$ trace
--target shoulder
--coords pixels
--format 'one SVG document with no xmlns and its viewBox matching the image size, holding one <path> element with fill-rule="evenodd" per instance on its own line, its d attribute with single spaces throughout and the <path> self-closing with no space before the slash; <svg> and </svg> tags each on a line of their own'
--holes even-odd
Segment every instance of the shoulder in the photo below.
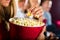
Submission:
<svg viewBox="0 0 60 40">
<path fill-rule="evenodd" d="M 44 11 L 44 15 L 49 16 L 51 16 L 50 12 L 48 12 Z"/>
</svg>

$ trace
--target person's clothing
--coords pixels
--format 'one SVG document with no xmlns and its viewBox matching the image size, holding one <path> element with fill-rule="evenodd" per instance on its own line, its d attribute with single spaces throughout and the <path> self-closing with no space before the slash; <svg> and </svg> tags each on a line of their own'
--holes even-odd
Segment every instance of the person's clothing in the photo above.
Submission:
<svg viewBox="0 0 60 40">
<path fill-rule="evenodd" d="M 6 21 L 9 21 L 11 12 L 12 11 L 6 12 L 11 9 L 9 8 L 10 9 L 4 8 L 3 7 L 4 11 L 4 17 Z"/>
<path fill-rule="evenodd" d="M 8 8 L 8 9 L 4 7 L 3 6 L 1 10 L 0 8 L 0 20 L 1 18 L 0 22 L 1 20 L 0 25 L 0 29 L 1 39 L 3 40 L 7 40 L 9 37 L 8 33 L 9 35 L 7 28 L 7 23 L 5 22 L 9 22 L 10 16 L 11 11 L 8 10 L 12 10 Z M 3 9 L 3 10 L 2 11 L 2 9 Z M 9 12 L 8 13 L 8 11 L 9 11 Z"/>
<path fill-rule="evenodd" d="M 11 13 L 11 10 L 8 6 L 7 8 L 3 7 L 1 8 L 3 9 L 0 9 L 1 10 L 0 14 L 1 24 L 2 22 L 5 28 L 7 25 L 6 21 L 7 22 L 9 22 L 9 20 L 11 16 L 10 17 Z"/>
<path fill-rule="evenodd" d="M 45 17 L 46 21 L 46 30 L 48 30 L 44 33 L 46 33 L 45 36 L 49 37 L 50 36 L 50 32 L 54 32 L 56 28 L 55 27 L 52 23 L 51 15 L 50 12 L 44 11 L 44 15 L 43 16 Z"/>
<path fill-rule="evenodd" d="M 46 19 L 46 26 L 51 25 L 52 25 L 52 23 L 51 14 L 49 12 L 45 11 L 44 10 L 44 15 L 43 15 Z"/>
<path fill-rule="evenodd" d="M 17 12 L 15 16 L 16 17 L 21 18 L 25 18 L 25 13 L 19 8 L 17 8 Z"/>
<path fill-rule="evenodd" d="M 54 24 L 47 26 L 46 28 L 48 32 L 52 32 L 57 36 L 55 37 L 60 37 L 60 29 L 57 29 L 56 25 Z"/>
</svg>

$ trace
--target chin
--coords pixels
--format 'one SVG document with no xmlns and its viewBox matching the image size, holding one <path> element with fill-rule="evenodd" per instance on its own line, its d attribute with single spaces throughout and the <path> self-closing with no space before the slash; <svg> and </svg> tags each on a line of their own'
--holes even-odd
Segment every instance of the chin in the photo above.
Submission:
<svg viewBox="0 0 60 40">
<path fill-rule="evenodd" d="M 10 5 L 8 4 L 3 4 L 4 7 L 8 7 Z"/>
<path fill-rule="evenodd" d="M 10 5 L 4 5 L 4 7 L 8 7 Z"/>
</svg>

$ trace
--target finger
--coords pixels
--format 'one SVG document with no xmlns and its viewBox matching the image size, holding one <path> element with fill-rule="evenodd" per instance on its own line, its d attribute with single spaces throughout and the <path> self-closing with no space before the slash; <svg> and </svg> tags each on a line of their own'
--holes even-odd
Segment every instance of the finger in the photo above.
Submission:
<svg viewBox="0 0 60 40">
<path fill-rule="evenodd" d="M 37 11 L 41 11 L 40 10 L 39 8 L 35 8 L 32 12 L 34 14 L 36 14 Z"/>
<path fill-rule="evenodd" d="M 39 11 L 35 12 L 37 14 L 43 14 L 43 10 L 37 10 Z"/>
<path fill-rule="evenodd" d="M 39 11 L 41 12 L 38 13 L 42 13 L 42 8 L 40 7 L 38 7 L 34 9 L 32 13 L 35 14 Z"/>
<path fill-rule="evenodd" d="M 28 10 L 32 12 L 33 12 L 33 10 L 37 7 L 32 7 Z"/>
</svg>

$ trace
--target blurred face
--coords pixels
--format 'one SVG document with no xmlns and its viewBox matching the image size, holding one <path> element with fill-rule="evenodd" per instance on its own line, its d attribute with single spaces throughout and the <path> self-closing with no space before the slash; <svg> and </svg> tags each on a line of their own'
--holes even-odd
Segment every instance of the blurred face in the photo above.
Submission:
<svg viewBox="0 0 60 40">
<path fill-rule="evenodd" d="M 44 10 L 49 11 L 52 5 L 52 2 L 50 1 L 45 1 L 42 5 L 44 9 Z"/>
<path fill-rule="evenodd" d="M 9 6 L 9 4 L 11 0 L 0 0 L 1 5 L 3 5 L 5 7 Z"/>
<path fill-rule="evenodd" d="M 29 4 L 28 6 L 28 0 L 22 0 L 18 2 L 18 6 L 23 10 L 29 9 L 28 8 Z"/>
<path fill-rule="evenodd" d="M 32 7 L 40 5 L 38 3 L 38 0 L 30 0 L 30 3 Z"/>
</svg>

